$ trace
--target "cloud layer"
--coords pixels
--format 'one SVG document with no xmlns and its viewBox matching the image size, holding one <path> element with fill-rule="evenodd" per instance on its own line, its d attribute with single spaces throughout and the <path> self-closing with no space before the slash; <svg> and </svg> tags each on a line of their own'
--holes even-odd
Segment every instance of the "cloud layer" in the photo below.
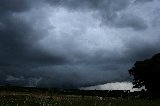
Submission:
<svg viewBox="0 0 160 106">
<path fill-rule="evenodd" d="M 130 82 L 118 82 L 114 83 L 109 83 L 101 85 L 92 86 L 88 87 L 83 87 L 79 89 L 86 90 L 96 90 L 94 89 L 99 90 L 130 90 L 132 92 L 136 91 L 140 91 L 142 89 L 133 88 L 133 84 Z"/>
<path fill-rule="evenodd" d="M 159 26 L 159 6 L 160 2 L 157 0 L 103 0 L 100 1 L 96 0 L 38 0 L 40 1 L 32 0 L 1 0 L 0 3 L 0 73 L 0 85 L 11 84 L 9 85 L 30 86 L 46 87 L 77 88 L 84 86 L 89 86 L 103 84 L 111 82 L 115 82 L 130 81 L 131 79 L 127 70 L 132 66 L 135 61 L 151 57 L 154 54 L 160 51 L 160 47 L 158 47 L 160 38 Z"/>
</svg>

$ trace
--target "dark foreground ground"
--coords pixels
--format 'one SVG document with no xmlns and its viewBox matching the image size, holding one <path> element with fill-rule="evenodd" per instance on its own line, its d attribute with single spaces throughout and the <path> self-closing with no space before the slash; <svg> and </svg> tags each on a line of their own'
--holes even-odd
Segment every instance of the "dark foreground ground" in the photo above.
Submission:
<svg viewBox="0 0 160 106">
<path fill-rule="evenodd" d="M 36 90 L 38 89 L 29 89 L 19 88 L 13 87 L 15 88 L 0 88 L 0 106 L 160 106 L 160 100 L 143 100 L 139 98 L 134 98 L 130 96 L 124 97 L 98 97 L 94 95 L 93 96 L 85 95 L 84 96 L 71 93 L 68 93 L 71 91 L 69 91 L 66 93 L 58 93 L 58 91 L 53 92 L 46 90 L 42 89 Z"/>
</svg>

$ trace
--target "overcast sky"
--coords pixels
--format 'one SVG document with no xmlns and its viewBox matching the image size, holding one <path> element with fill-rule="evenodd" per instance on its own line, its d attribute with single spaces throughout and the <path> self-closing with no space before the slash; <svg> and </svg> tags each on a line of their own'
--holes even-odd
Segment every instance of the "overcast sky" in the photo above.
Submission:
<svg viewBox="0 0 160 106">
<path fill-rule="evenodd" d="M 46 87 L 69 88 L 77 88 L 98 85 L 117 82 L 128 82 L 133 81 L 129 75 L 128 71 L 137 60 L 142 60 L 150 57 L 160 51 L 160 6 L 160 0 L 0 0 L 0 85 L 4 85 L 9 84 L 9 85 L 28 86 Z"/>
</svg>

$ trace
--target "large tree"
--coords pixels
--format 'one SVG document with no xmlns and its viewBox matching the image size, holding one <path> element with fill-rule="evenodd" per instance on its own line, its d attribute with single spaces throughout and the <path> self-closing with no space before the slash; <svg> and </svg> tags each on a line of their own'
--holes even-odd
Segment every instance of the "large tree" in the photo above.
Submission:
<svg viewBox="0 0 160 106">
<path fill-rule="evenodd" d="M 148 90 L 147 91 L 151 94 L 151 96 L 156 98 L 160 98 L 160 53 L 155 55 L 150 59 L 147 59 L 143 61 L 138 61 L 134 64 L 134 68 L 133 66 L 129 71 L 129 73 L 132 77 L 133 75 L 133 82 L 134 88 L 140 88 L 144 86 L 146 87 L 144 88 Z"/>
</svg>

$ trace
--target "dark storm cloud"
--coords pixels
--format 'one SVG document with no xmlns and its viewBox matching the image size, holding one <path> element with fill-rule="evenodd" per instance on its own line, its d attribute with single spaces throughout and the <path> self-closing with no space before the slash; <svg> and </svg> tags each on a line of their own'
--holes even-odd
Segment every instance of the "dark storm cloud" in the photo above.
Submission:
<svg viewBox="0 0 160 106">
<path fill-rule="evenodd" d="M 124 10 L 129 6 L 131 2 L 128 0 L 100 0 L 102 1 L 94 0 L 54 0 L 47 0 L 51 5 L 58 6 L 62 6 L 69 9 L 73 11 L 78 10 L 96 10 L 98 11 L 102 21 L 102 24 L 107 25 L 108 25 L 120 28 L 125 28 L 129 27 L 134 29 L 135 30 L 143 30 L 147 28 L 147 25 L 144 19 L 143 21 L 143 18 L 141 18 L 133 14 L 132 15 L 128 14 L 122 15 L 123 16 L 118 16 L 118 13 Z M 141 0 L 142 3 L 143 0 Z M 149 1 L 151 0 L 146 0 Z"/>
<path fill-rule="evenodd" d="M 99 6 L 101 2 L 100 2 L 96 0 L 75 0 L 77 1 L 73 0 L 45 0 L 50 4 L 56 6 L 61 6 L 66 7 L 73 10 L 76 9 L 82 9 L 91 8 L 95 8 L 95 10 L 98 6 L 99 8 Z M 104 0 L 101 1 L 103 2 Z"/>
<path fill-rule="evenodd" d="M 145 30 L 147 27 L 147 25 L 143 19 L 137 16 L 130 14 L 126 14 L 124 15 L 118 19 L 118 21 L 114 24 L 118 27 L 123 28 L 124 27 L 125 28 L 130 27 L 134 29 L 135 30 Z"/>
<path fill-rule="evenodd" d="M 31 4 L 32 4 L 31 0 L 1 0 L 0 3 L 1 7 L 0 5 L 0 11 L 1 13 L 12 12 L 22 12 L 27 10 L 31 8 Z"/>
<path fill-rule="evenodd" d="M 132 41 L 127 42 L 127 48 L 125 52 L 127 52 L 125 53 L 129 55 L 125 56 L 129 58 L 126 58 L 134 62 L 135 61 L 140 60 L 144 60 L 145 58 L 148 59 L 150 58 L 155 54 L 160 52 L 160 48 L 156 45 L 160 45 L 160 41 L 159 43 L 160 38 L 158 38 L 156 42 L 155 40 L 154 43 L 151 43 L 137 39 L 132 39 L 133 41 L 131 42 Z M 136 42 L 133 42 L 134 40 Z"/>
<path fill-rule="evenodd" d="M 57 56 L 52 55 L 40 49 L 36 48 L 34 49 L 33 45 L 34 45 L 37 40 L 42 38 L 44 33 L 40 30 L 34 31 L 36 30 L 33 30 L 32 24 L 28 23 L 23 19 L 18 17 L 16 17 L 16 13 L 28 11 L 30 9 L 33 2 L 24 0 L 1 0 L 0 3 L 0 15 L 1 13 L 0 20 L 0 67 L 1 67 L 0 71 L 1 75 L 0 84 L 6 84 L 5 78 L 6 79 L 8 74 L 9 75 L 19 78 L 18 77 L 22 76 L 26 78 L 26 79 L 30 77 L 37 77 L 35 73 L 31 71 L 32 68 L 40 65 L 49 64 L 62 64 L 66 61 L 65 58 Z M 27 81 L 24 80 L 21 84 L 20 82 L 19 85 L 21 85 L 25 86 Z M 15 84 L 13 80 L 11 84 Z"/>
<path fill-rule="evenodd" d="M 139 3 L 150 2 L 155 1 L 153 0 L 135 0 L 135 3 Z"/>
<path fill-rule="evenodd" d="M 51 59 L 54 58 L 48 54 L 45 53 L 45 51 L 41 51 L 37 49 L 35 52 L 32 47 L 36 41 L 36 40 L 40 39 L 43 35 L 41 35 L 41 32 L 39 32 L 35 33 L 32 29 L 32 26 L 27 23 L 23 20 L 15 17 L 11 15 L 8 15 L 2 19 L 4 24 L 5 28 L 2 29 L 0 33 L 1 35 L 1 40 L 0 38 L 1 46 L 1 56 L 2 60 L 13 61 L 15 61 L 19 59 L 23 59 L 27 61 L 34 61 L 32 60 L 38 61 L 36 60 L 46 62 Z M 60 58 L 58 59 L 58 57 L 55 57 L 55 60 L 59 60 L 57 61 L 61 60 Z M 30 55 L 30 54 L 34 54 L 33 60 L 32 57 Z"/>
<path fill-rule="evenodd" d="M 88 30 L 72 32 L 74 29 L 70 31 L 70 27 L 66 28 L 61 28 L 59 32 L 55 32 L 59 25 L 63 25 L 70 21 L 72 25 L 73 23 L 70 18 L 66 20 L 63 17 L 58 23 L 58 26 L 55 21 L 53 24 L 55 25 L 50 28 L 49 24 L 53 22 L 51 21 L 47 22 L 44 18 L 49 18 L 45 15 L 52 9 L 58 8 L 62 8 L 67 9 L 68 13 L 81 12 L 91 12 L 96 11 L 97 19 L 99 21 L 105 26 L 109 28 L 115 28 L 125 30 L 123 29 L 130 30 L 127 28 L 132 28 L 134 32 L 138 31 L 139 32 L 147 30 L 148 26 L 147 22 L 142 18 L 136 14 L 121 13 L 128 9 L 131 4 L 129 0 L 61 0 L 41 0 L 38 2 L 34 0 L 1 0 L 0 3 L 0 85 L 7 84 L 15 85 L 24 86 L 34 85 L 40 87 L 59 87 L 70 88 L 72 87 L 77 88 L 83 86 L 87 86 L 119 81 L 127 81 L 131 80 L 129 76 L 127 71 L 132 65 L 136 60 L 143 59 L 152 55 L 160 50 L 157 46 L 160 43 L 149 44 L 145 42 L 134 40 L 130 40 L 126 39 L 123 48 L 120 48 L 111 50 L 109 46 L 104 44 L 104 48 L 109 48 L 109 50 L 103 50 L 100 48 L 93 50 L 86 49 L 87 44 L 81 47 L 78 47 L 86 43 L 84 42 L 80 42 L 82 40 L 77 40 Z M 97 44 L 92 44 L 90 48 L 95 48 Z M 48 30 L 52 29 L 54 31 L 50 34 Z M 90 40 L 88 37 L 93 35 L 86 35 L 86 39 Z M 94 42 L 96 43 L 99 38 L 98 36 Z M 80 17 L 80 14 L 79 14 L 73 18 Z M 47 37 L 52 35 L 53 39 Z M 56 14 L 52 12 L 53 16 L 57 18 L 54 14 Z M 75 35 L 70 37 L 70 33 Z M 43 27 L 47 26 L 47 29 L 43 28 Z M 125 51 L 121 51 L 124 47 Z M 79 25 L 78 27 L 84 27 Z M 108 33 L 104 35 L 108 36 Z M 56 36 L 57 33 L 60 34 Z M 116 36 L 114 39 L 116 40 Z M 80 43 L 76 43 L 79 41 Z M 134 44 L 136 41 L 136 45 Z"/>
</svg>

